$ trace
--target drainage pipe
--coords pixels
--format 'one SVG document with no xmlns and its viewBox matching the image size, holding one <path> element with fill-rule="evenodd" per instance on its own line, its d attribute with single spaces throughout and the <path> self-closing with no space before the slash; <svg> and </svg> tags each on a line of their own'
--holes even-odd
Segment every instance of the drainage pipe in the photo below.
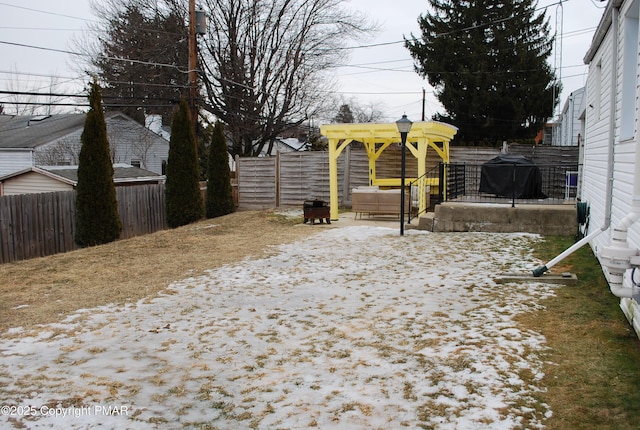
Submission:
<svg viewBox="0 0 640 430">
<path fill-rule="evenodd" d="M 638 266 L 639 262 L 637 260 L 638 250 L 629 246 L 627 239 L 628 230 L 634 223 L 640 219 L 640 197 L 635 193 L 631 210 L 612 231 L 612 236 L 609 245 L 602 247 L 599 258 L 602 265 L 606 270 L 605 273 L 612 293 L 619 298 L 632 298 L 634 295 L 634 288 L 624 287 L 624 274 L 627 270 Z M 636 160 L 640 158 L 640 154 L 636 154 Z"/>
<path fill-rule="evenodd" d="M 608 229 L 603 227 L 598 230 L 591 233 L 554 258 L 544 265 L 537 268 L 532 271 L 533 277 L 539 277 L 541 276 L 552 267 L 589 242 L 597 236 L 602 233 Z"/>
</svg>

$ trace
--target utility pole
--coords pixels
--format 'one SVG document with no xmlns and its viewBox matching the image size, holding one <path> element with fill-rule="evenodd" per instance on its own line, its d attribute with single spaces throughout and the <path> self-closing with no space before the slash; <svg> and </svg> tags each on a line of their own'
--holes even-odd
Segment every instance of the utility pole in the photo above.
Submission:
<svg viewBox="0 0 640 430">
<path fill-rule="evenodd" d="M 560 84 L 562 83 L 562 50 L 563 28 L 563 0 L 560 0 L 556 8 L 555 38 L 554 45 L 554 71 Z M 552 145 L 560 145 L 560 139 L 558 126 L 561 114 L 561 99 L 560 102 L 555 105 L 554 104 L 552 126 Z M 553 96 L 553 101 L 555 104 L 556 96 L 560 96 L 560 94 L 556 94 L 555 86 L 554 85 Z"/>
<path fill-rule="evenodd" d="M 423 87 L 422 92 L 422 111 L 421 120 L 424 121 L 425 121 L 425 111 L 426 95 L 426 91 Z"/>
<path fill-rule="evenodd" d="M 196 47 L 197 43 L 196 36 L 196 21 L 195 0 L 189 0 L 189 33 L 188 46 L 189 52 L 188 58 L 189 94 L 189 102 L 192 119 L 192 128 L 194 133 L 196 152 L 198 147 L 197 141 L 196 128 L 198 118 L 197 95 L 197 75 L 196 71 L 197 65 L 197 54 Z"/>
</svg>

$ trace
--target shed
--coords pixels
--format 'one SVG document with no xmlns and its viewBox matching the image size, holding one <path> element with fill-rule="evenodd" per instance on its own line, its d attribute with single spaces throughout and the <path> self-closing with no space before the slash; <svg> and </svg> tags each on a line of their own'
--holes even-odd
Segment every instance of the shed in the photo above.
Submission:
<svg viewBox="0 0 640 430">
<path fill-rule="evenodd" d="M 77 185 L 77 172 L 78 166 L 34 166 L 0 177 L 0 195 L 10 195 L 65 191 L 73 190 Z M 126 164 L 114 164 L 114 186 L 141 185 L 146 184 L 163 183 L 166 178 L 162 175 Z"/>
</svg>

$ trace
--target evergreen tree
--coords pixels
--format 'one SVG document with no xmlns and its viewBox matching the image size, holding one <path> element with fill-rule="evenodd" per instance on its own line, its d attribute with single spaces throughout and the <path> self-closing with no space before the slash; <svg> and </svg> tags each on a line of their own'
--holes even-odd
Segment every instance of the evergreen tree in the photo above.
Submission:
<svg viewBox="0 0 640 430">
<path fill-rule="evenodd" d="M 333 122 L 338 123 L 354 123 L 354 116 L 349 104 L 342 104 L 339 109 L 339 111 L 335 117 L 333 118 Z"/>
<path fill-rule="evenodd" d="M 451 122 L 460 129 L 456 140 L 470 141 L 489 140 L 493 142 L 505 139 L 533 137 L 553 113 L 560 91 L 560 86 L 547 60 L 551 53 L 553 41 L 544 12 L 536 15 L 535 0 L 429 0 L 431 12 L 418 18 L 422 34 L 420 40 L 412 35 L 405 43 L 416 63 L 416 69 L 433 87 L 446 112 L 437 117 Z"/>
<path fill-rule="evenodd" d="M 185 79 L 184 70 L 188 70 L 188 28 L 185 24 L 185 18 L 181 10 L 148 5 L 144 0 L 117 0 L 94 4 L 95 13 L 103 18 L 103 24 L 98 28 L 100 55 L 91 60 L 100 80 L 104 85 L 103 92 L 105 100 L 114 105 L 114 109 L 122 111 L 144 125 L 144 113 L 161 114 L 166 125 L 170 122 L 174 108 L 182 97 L 187 95 L 188 91 L 184 85 Z M 129 58 L 133 61 L 121 61 Z"/>
<path fill-rule="evenodd" d="M 167 220 L 169 226 L 173 228 L 191 223 L 200 219 L 204 211 L 202 197 L 199 186 L 199 168 L 195 140 L 192 126 L 190 110 L 185 99 L 182 99 L 173 116 L 171 128 L 170 146 L 167 166 L 165 191 Z"/>
<path fill-rule="evenodd" d="M 218 121 L 215 124 L 209 149 L 207 175 L 206 216 L 210 218 L 216 217 L 228 214 L 233 212 L 235 208 L 230 180 L 229 157 L 227 144 L 224 135 L 222 123 Z"/>
<path fill-rule="evenodd" d="M 123 226 L 119 218 L 115 187 L 113 179 L 114 171 L 110 156 L 110 151 L 102 105 L 100 87 L 94 82 L 91 86 L 89 95 L 90 109 L 86 117 L 84 129 L 81 136 L 82 145 L 79 156 L 78 175 L 78 181 L 76 191 L 76 227 L 75 240 L 81 246 L 91 246 L 110 242 L 116 240 L 120 235 Z"/>
</svg>

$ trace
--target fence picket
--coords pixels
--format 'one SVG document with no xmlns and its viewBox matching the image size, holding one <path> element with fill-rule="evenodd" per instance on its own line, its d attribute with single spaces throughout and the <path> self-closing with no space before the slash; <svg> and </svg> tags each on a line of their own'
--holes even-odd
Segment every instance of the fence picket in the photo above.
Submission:
<svg viewBox="0 0 640 430">
<path fill-rule="evenodd" d="M 5 263 L 70 251 L 78 248 L 75 242 L 75 191 L 62 192 L 0 196 L 0 263 Z M 152 184 L 139 186 L 120 187 L 116 189 L 123 229 L 120 239 L 128 238 L 149 233 L 167 228 L 164 211 L 164 184 Z"/>
</svg>

